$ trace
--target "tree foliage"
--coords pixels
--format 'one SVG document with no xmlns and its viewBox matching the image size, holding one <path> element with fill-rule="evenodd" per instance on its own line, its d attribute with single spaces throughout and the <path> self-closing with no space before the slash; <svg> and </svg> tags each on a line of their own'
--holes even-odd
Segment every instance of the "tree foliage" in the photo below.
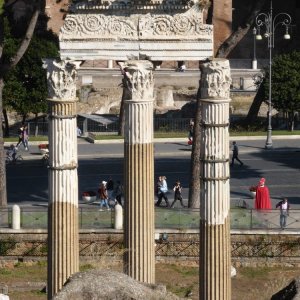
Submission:
<svg viewBox="0 0 300 300">
<path fill-rule="evenodd" d="M 279 55 L 275 57 L 272 62 L 272 75 L 271 79 L 272 89 L 272 103 L 273 107 L 279 111 L 291 113 L 295 112 L 300 110 L 300 51 L 295 51 L 291 53 Z M 269 71 L 266 71 L 266 74 L 264 83 L 265 92 L 268 98 L 269 92 Z"/>
<path fill-rule="evenodd" d="M 18 65 L 14 69 L 9 72 L 5 78 L 5 84 L 3 92 L 4 108 L 12 109 L 24 116 L 30 113 L 38 114 L 47 110 L 47 88 L 46 73 L 42 66 L 42 58 L 50 57 L 57 58 L 58 56 L 58 47 L 54 41 L 50 41 L 42 37 L 34 36 L 28 49 Z"/>
<path fill-rule="evenodd" d="M 32 14 L 29 18 L 29 22 L 24 26 L 25 32 L 20 41 L 15 53 L 7 59 L 6 54 L 10 52 L 5 49 L 7 46 L 7 40 L 5 37 L 5 16 L 6 8 L 11 7 L 13 10 L 13 5 L 17 3 L 14 1 L 0 2 L 1 7 L 0 16 L 0 121 L 2 125 L 2 114 L 5 110 L 3 107 L 3 89 L 5 84 L 4 79 L 9 73 L 13 68 L 15 68 L 26 51 L 30 43 L 39 16 L 40 10 L 41 0 L 33 1 L 32 0 L 31 5 L 33 9 Z M 3 126 L 0 127 L 0 207 L 4 207 L 7 206 L 6 178 L 5 155 L 4 149 L 3 130 Z M 2 8 L 5 8 L 4 13 Z"/>
</svg>

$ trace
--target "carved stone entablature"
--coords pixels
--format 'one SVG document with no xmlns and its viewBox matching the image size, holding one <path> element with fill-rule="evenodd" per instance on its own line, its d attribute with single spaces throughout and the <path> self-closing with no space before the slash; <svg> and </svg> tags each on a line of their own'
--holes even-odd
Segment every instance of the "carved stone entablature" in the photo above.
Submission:
<svg viewBox="0 0 300 300">
<path fill-rule="evenodd" d="M 65 20 L 64 24 L 61 30 L 60 37 L 61 40 L 68 39 L 90 39 L 115 38 L 119 36 L 124 38 L 137 39 L 137 32 L 136 27 L 132 21 L 123 17 L 118 17 L 108 16 L 97 14 L 82 14 L 78 15 L 68 15 Z"/>
<path fill-rule="evenodd" d="M 130 18 L 124 17 L 108 16 L 100 14 L 78 14 L 68 15 L 66 18 L 60 34 L 60 40 L 96 39 L 94 40 L 105 39 L 121 40 L 128 39 L 133 40 L 137 39 L 142 40 L 154 39 L 173 40 L 179 39 L 208 40 L 212 40 L 212 25 L 203 24 L 202 15 L 196 5 L 187 12 L 182 14 L 176 14 L 173 16 L 161 14 L 162 15 L 153 15 L 149 14 L 143 15 L 135 15 Z"/>
<path fill-rule="evenodd" d="M 147 14 L 146 16 L 142 16 L 139 20 L 139 25 L 138 29 L 140 38 L 150 39 L 154 39 L 155 37 L 159 37 L 167 40 L 177 38 L 175 37 L 180 37 L 180 39 L 189 39 L 192 37 L 195 39 L 210 39 L 212 35 L 212 26 L 204 25 L 201 17 L 196 13 L 192 13 L 190 11 L 184 14 L 176 14 L 175 16 L 163 15 L 153 15 Z"/>
<path fill-rule="evenodd" d="M 77 73 L 76 69 L 78 69 L 81 63 L 80 61 L 71 61 L 65 60 L 59 61 L 51 59 L 45 59 L 43 67 L 47 70 L 48 97 L 54 100 L 68 100 L 68 101 L 76 99 L 76 89 Z"/>
<path fill-rule="evenodd" d="M 119 63 L 121 67 L 124 77 L 126 81 L 126 85 L 128 89 L 132 95 L 131 99 L 139 101 L 146 100 L 146 101 L 153 100 L 153 89 L 154 85 L 153 72 L 152 73 L 153 66 L 151 62 L 147 61 L 140 61 L 130 60 L 123 63 Z"/>
<path fill-rule="evenodd" d="M 125 14 L 122 9 L 116 13 L 107 14 L 101 13 L 89 13 L 71 14 L 67 15 L 59 36 L 60 42 L 60 51 L 61 59 L 82 60 L 113 60 L 124 61 L 130 59 L 148 59 L 152 61 L 160 61 L 169 60 L 173 61 L 204 60 L 213 56 L 213 25 L 208 25 L 203 23 L 203 10 L 198 2 L 186 11 L 181 13 L 169 13 L 163 10 L 153 13 L 146 13 L 141 11 Z"/>
<path fill-rule="evenodd" d="M 201 98 L 203 99 L 207 98 L 226 99 L 230 99 L 230 89 L 231 79 L 229 61 L 224 59 L 215 59 L 208 63 L 203 63 L 200 67 L 202 73 L 201 80 Z"/>
</svg>

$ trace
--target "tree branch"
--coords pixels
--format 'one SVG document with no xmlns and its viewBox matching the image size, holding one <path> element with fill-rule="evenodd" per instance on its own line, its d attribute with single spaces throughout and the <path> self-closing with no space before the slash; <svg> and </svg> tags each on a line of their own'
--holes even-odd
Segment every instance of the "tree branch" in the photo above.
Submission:
<svg viewBox="0 0 300 300">
<path fill-rule="evenodd" d="M 10 66 L 9 64 L 9 69 L 12 68 L 17 65 L 17 64 L 23 56 L 27 49 L 30 43 L 38 18 L 40 12 L 40 8 L 37 8 L 33 14 L 28 27 L 26 33 L 18 50 L 14 57 L 12 57 L 11 62 Z"/>
<path fill-rule="evenodd" d="M 254 22 L 256 17 L 263 7 L 266 2 L 266 0 L 256 0 L 245 23 L 241 26 L 229 36 L 225 42 L 221 45 L 217 52 L 216 57 L 219 57 L 226 58 L 229 54 L 237 45 L 240 41 L 247 33 L 252 26 Z"/>
</svg>

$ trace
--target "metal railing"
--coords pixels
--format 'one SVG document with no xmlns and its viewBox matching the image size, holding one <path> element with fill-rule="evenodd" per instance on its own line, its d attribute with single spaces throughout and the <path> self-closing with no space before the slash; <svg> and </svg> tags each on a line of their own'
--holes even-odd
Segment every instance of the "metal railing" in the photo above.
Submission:
<svg viewBox="0 0 300 300">
<path fill-rule="evenodd" d="M 277 230 L 281 229 L 283 219 L 279 210 L 260 210 L 240 208 L 232 208 L 230 212 L 231 214 L 231 229 L 240 230 L 252 230 L 263 229 L 270 230 L 272 229 Z M 198 209 L 173 209 L 157 208 L 155 211 L 155 227 L 167 229 L 199 229 L 200 214 Z M 114 224 L 114 210 L 106 211 L 99 211 L 93 207 L 79 207 L 79 229 L 98 229 L 113 228 Z M 47 207 L 21 207 L 21 229 L 47 229 L 48 210 Z M 300 230 L 300 210 L 290 210 L 288 216 L 286 216 L 286 225 L 284 230 Z M 0 209 L 0 228 L 12 228 L 12 208 Z"/>
<path fill-rule="evenodd" d="M 77 123 L 83 134 L 86 134 L 87 132 L 100 133 L 118 132 L 119 128 L 119 123 L 115 116 L 112 122 L 106 123 L 102 123 L 100 120 L 101 117 L 99 115 L 99 121 L 96 116 L 91 119 L 78 118 Z M 188 132 L 189 128 L 190 118 L 176 118 L 178 119 L 170 118 L 154 118 L 154 132 Z M 48 135 L 48 122 L 37 122 L 39 123 L 32 122 L 28 122 L 28 132 L 29 136 L 44 136 Z M 10 127 L 10 136 L 18 136 L 18 131 L 21 124 L 17 124 Z"/>
</svg>

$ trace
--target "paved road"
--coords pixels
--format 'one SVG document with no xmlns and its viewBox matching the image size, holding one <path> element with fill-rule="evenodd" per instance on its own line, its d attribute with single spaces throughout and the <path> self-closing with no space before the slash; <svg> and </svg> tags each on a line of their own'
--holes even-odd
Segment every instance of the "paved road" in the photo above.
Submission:
<svg viewBox="0 0 300 300">
<path fill-rule="evenodd" d="M 248 186 L 257 184 L 259 177 L 265 177 L 273 200 L 274 206 L 280 197 L 287 196 L 293 208 L 300 208 L 300 140 L 273 140 L 274 150 L 264 150 L 265 139 L 253 140 L 237 140 L 240 150 L 240 158 L 244 163 L 243 167 L 236 165 L 231 168 L 231 198 L 233 202 L 244 197 L 251 206 L 252 202 L 248 190 Z M 123 180 L 123 145 L 119 143 L 90 144 L 79 139 L 78 151 L 79 155 L 79 191 L 96 190 L 100 180 L 107 180 L 110 175 L 116 180 Z M 29 153 L 23 153 L 25 160 L 22 164 L 7 166 L 8 199 L 9 204 L 17 203 L 24 204 L 34 203 L 39 204 L 46 204 L 48 195 L 48 172 L 46 167 L 42 165 L 41 158 L 37 146 L 32 146 Z M 170 188 L 177 178 L 181 180 L 184 188 L 183 198 L 187 198 L 191 148 L 187 144 L 185 138 L 155 143 L 155 177 L 166 174 Z"/>
</svg>

